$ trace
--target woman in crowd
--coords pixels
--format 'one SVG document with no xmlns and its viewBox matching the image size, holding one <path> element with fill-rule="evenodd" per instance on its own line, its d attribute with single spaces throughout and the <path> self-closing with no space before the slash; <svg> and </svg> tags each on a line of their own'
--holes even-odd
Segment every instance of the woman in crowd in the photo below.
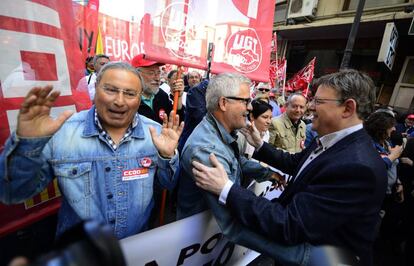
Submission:
<svg viewBox="0 0 414 266">
<path fill-rule="evenodd" d="M 269 132 L 268 130 L 271 122 L 272 116 L 272 111 L 273 109 L 271 105 L 261 100 L 253 100 L 251 104 L 253 108 L 249 115 L 250 122 L 253 122 L 260 133 L 262 137 L 263 141 L 268 142 L 269 138 Z M 243 134 L 239 133 L 238 136 L 238 140 L 237 140 L 240 153 L 244 155 L 249 159 L 252 157 L 254 151 L 254 147 L 249 144 L 245 138 Z"/>
<path fill-rule="evenodd" d="M 387 170 L 388 184 L 384 201 L 382 207 L 382 211 L 383 217 L 380 228 L 380 241 L 386 248 L 384 249 L 389 251 L 400 245 L 403 240 L 404 229 L 400 226 L 403 218 L 404 210 L 404 206 L 402 203 L 404 200 L 403 191 L 403 187 L 397 175 L 397 167 L 403 148 L 399 145 L 392 147 L 390 140 L 391 134 L 395 129 L 396 120 L 395 119 L 392 112 L 388 112 L 380 109 L 368 117 L 364 124 L 364 127 L 373 140 L 376 149 L 386 165 Z"/>
</svg>

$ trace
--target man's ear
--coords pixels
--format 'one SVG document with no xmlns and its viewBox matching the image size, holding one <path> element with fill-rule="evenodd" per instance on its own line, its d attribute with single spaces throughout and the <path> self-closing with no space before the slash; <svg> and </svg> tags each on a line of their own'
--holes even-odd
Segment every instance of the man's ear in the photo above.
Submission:
<svg viewBox="0 0 414 266">
<path fill-rule="evenodd" d="M 343 104 L 344 108 L 343 115 L 344 118 L 348 118 L 356 114 L 357 110 L 357 104 L 355 100 L 353 99 L 347 99 Z"/>
<path fill-rule="evenodd" d="M 226 111 L 226 102 L 227 102 L 225 98 L 224 97 L 220 97 L 218 105 L 219 105 L 219 109 L 222 111 Z"/>
</svg>

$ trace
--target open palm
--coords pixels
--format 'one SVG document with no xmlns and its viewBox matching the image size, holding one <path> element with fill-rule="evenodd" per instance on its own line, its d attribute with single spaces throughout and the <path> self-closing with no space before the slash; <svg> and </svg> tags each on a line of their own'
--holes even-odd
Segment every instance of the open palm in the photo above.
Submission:
<svg viewBox="0 0 414 266">
<path fill-rule="evenodd" d="M 18 118 L 17 128 L 16 132 L 19 137 L 41 137 L 53 135 L 72 114 L 72 111 L 64 111 L 59 117 L 55 119 L 50 116 L 50 112 L 53 105 L 61 92 L 55 91 L 52 92 L 53 86 L 48 86 L 44 87 L 35 87 L 30 90 L 21 106 Z"/>
<path fill-rule="evenodd" d="M 184 126 L 184 122 L 179 123 L 179 116 L 174 114 L 175 113 L 171 111 L 169 119 L 165 115 L 163 119 L 163 124 L 161 133 L 158 136 L 154 128 L 150 127 L 150 131 L 153 142 L 158 151 L 161 156 L 169 158 L 173 157 L 176 146 L 177 148 L 179 138 L 182 132 Z"/>
</svg>

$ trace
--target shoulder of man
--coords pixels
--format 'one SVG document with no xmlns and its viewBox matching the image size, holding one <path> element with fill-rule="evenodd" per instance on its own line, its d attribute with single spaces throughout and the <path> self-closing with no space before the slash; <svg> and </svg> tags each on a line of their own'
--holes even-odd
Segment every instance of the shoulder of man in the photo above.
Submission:
<svg viewBox="0 0 414 266">
<path fill-rule="evenodd" d="M 159 123 L 143 115 L 139 114 L 139 118 L 143 126 L 146 127 L 152 126 L 157 129 L 161 129 L 162 125 Z"/>
</svg>

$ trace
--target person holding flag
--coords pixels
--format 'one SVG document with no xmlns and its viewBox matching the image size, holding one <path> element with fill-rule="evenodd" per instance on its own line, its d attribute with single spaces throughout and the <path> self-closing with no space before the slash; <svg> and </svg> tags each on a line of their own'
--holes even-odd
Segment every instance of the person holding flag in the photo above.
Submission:
<svg viewBox="0 0 414 266">
<path fill-rule="evenodd" d="M 161 124 L 162 124 L 164 116 L 169 114 L 173 109 L 173 104 L 170 100 L 168 94 L 161 89 L 160 88 L 161 83 L 160 79 L 161 73 L 160 66 L 165 64 L 145 59 L 144 54 L 139 54 L 132 59 L 131 64 L 134 67 L 138 70 L 142 77 L 144 82 L 143 87 L 143 91 L 141 97 L 141 103 L 138 110 L 139 113 Z M 177 113 L 183 121 L 184 118 L 184 109 L 182 105 L 182 98 L 184 90 L 184 81 L 180 78 L 172 82 L 171 83 L 171 93 L 179 92 L 179 96 L 177 108 Z"/>
</svg>

